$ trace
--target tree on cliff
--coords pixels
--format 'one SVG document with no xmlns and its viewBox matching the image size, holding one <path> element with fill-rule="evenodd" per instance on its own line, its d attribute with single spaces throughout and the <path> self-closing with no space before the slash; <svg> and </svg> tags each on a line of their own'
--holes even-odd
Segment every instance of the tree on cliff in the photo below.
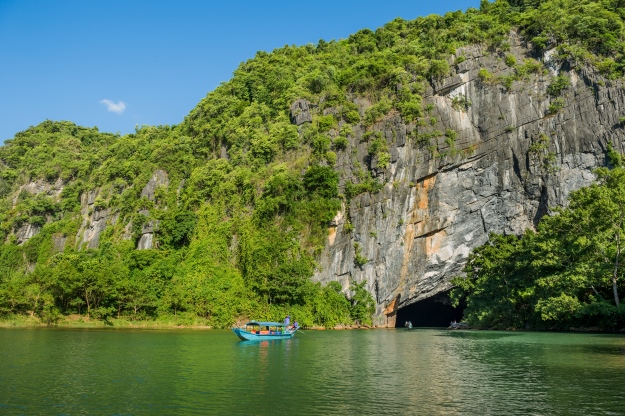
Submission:
<svg viewBox="0 0 625 416">
<path fill-rule="evenodd" d="M 516 8 L 521 11 L 524 11 L 531 8 L 535 8 L 539 6 L 543 1 L 541 0 L 508 0 L 508 2 L 512 7 Z"/>
<path fill-rule="evenodd" d="M 555 210 L 554 215 L 544 217 L 535 232 L 529 231 L 521 237 L 492 235 L 489 242 L 472 253 L 465 268 L 466 278 L 455 278 L 456 287 L 453 294 L 456 300 L 465 295 L 467 299 L 466 317 L 473 325 L 503 328 L 543 327 L 550 328 L 568 325 L 600 324 L 608 328 L 625 324 L 625 308 L 620 304 L 619 290 L 623 290 L 623 265 L 625 229 L 625 169 L 619 166 L 613 169 L 603 168 L 596 169 L 597 183 L 572 193 L 569 198 L 570 204 L 567 208 Z"/>
</svg>

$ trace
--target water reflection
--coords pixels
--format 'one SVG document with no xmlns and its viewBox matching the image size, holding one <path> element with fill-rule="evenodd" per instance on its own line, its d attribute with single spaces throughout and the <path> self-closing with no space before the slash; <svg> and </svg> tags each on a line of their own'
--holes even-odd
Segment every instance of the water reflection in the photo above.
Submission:
<svg viewBox="0 0 625 416">
<path fill-rule="evenodd" d="M 426 330 L 406 331 L 400 329 L 368 331 L 319 331 L 285 340 L 241 342 L 229 331 L 122 331 L 0 330 L 0 414 L 242 414 L 458 414 L 625 414 L 625 381 L 625 337 L 581 334 L 519 333 Z"/>
</svg>

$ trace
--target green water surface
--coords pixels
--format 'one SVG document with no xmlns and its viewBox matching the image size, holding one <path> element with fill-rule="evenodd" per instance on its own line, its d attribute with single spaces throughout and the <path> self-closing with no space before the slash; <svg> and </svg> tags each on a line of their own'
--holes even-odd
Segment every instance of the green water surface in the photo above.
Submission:
<svg viewBox="0 0 625 416">
<path fill-rule="evenodd" d="M 601 415 L 625 415 L 625 337 L 619 335 L 453 331 L 428 329 L 404 330 L 307 331 L 290 340 L 254 343 L 241 342 L 231 331 L 184 330 L 145 330 L 0 329 L 0 414 L 91 415 L 211 414 L 296 415 L 486 415 Z"/>
</svg>

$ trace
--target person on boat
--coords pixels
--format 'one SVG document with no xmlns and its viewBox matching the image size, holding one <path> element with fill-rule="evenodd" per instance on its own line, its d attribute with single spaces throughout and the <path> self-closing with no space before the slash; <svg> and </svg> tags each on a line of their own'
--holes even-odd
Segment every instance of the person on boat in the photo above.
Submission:
<svg viewBox="0 0 625 416">
<path fill-rule="evenodd" d="M 297 330 L 299 327 L 298 323 L 299 322 L 295 321 L 293 327 L 294 330 Z"/>
<path fill-rule="evenodd" d="M 284 323 L 285 327 L 289 327 L 290 325 L 290 315 L 287 315 L 285 319 L 284 318 Z"/>
</svg>

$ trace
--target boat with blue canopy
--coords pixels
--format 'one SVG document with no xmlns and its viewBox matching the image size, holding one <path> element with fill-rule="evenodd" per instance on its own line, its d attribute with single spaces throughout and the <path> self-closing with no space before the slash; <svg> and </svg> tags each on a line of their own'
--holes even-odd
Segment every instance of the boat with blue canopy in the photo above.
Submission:
<svg viewBox="0 0 625 416">
<path fill-rule="evenodd" d="M 233 327 L 232 330 L 240 339 L 248 341 L 256 341 L 280 339 L 289 339 L 293 337 L 298 328 L 294 326 L 291 327 L 279 322 L 258 322 L 253 320 L 240 327 Z"/>
</svg>

